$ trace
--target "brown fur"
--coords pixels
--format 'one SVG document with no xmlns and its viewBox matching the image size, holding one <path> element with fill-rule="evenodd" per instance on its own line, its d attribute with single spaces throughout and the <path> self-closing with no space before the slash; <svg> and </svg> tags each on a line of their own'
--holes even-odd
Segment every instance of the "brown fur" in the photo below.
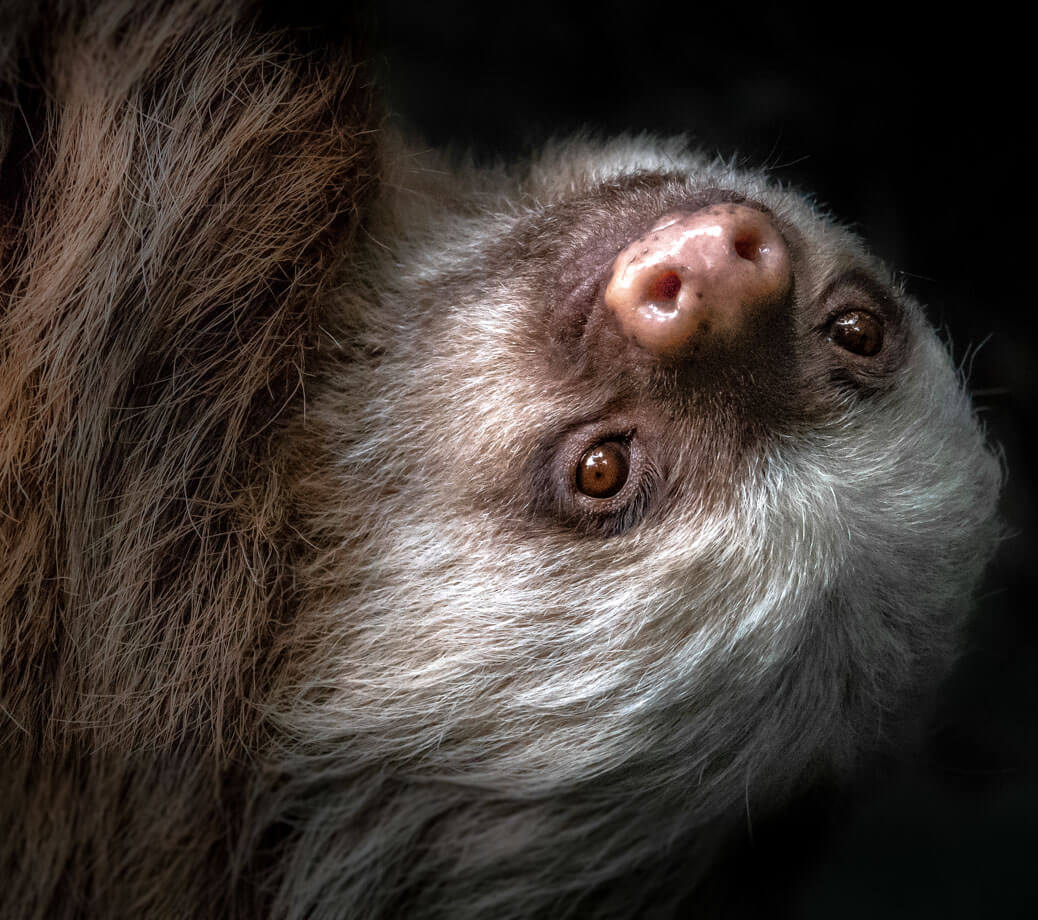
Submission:
<svg viewBox="0 0 1038 920">
<path fill-rule="evenodd" d="M 3 166 L 8 208 L 0 280 L 3 297 L 0 336 L 0 547 L 1 769 L 18 793 L 0 796 L 5 845 L 0 843 L 1 903 L 23 904 L 22 883 L 55 896 L 33 904 L 40 917 L 75 912 L 62 893 L 79 891 L 95 916 L 189 915 L 211 849 L 227 829 L 204 810 L 219 808 L 220 785 L 212 780 L 240 759 L 243 741 L 253 731 L 254 701 L 270 677 L 270 633 L 292 613 L 284 564 L 295 541 L 282 507 L 283 472 L 270 446 L 279 416 L 301 396 L 316 304 L 343 239 L 353 233 L 374 167 L 368 92 L 345 53 L 337 60 L 310 60 L 283 35 L 251 32 L 245 15 L 218 1 L 145 5 L 115 0 L 84 12 L 74 3 L 47 12 L 45 32 L 31 16 L 7 21 L 3 90 L 30 102 L 6 115 L 0 148 L 11 147 Z M 149 793 L 157 783 L 170 790 L 158 815 Z M 31 60 L 18 85 L 10 78 L 18 55 Z M 124 877 L 116 890 L 97 889 L 95 879 Z M 103 853 L 84 842 L 112 843 Z"/>
</svg>

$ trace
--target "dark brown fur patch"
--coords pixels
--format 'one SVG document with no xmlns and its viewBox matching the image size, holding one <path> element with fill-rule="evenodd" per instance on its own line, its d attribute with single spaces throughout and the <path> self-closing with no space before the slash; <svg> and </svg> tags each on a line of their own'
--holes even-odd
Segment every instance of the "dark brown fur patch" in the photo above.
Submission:
<svg viewBox="0 0 1038 920">
<path fill-rule="evenodd" d="M 255 698 L 270 679 L 269 638 L 292 613 L 284 567 L 294 545 L 282 500 L 284 472 L 274 444 L 279 420 L 300 404 L 319 297 L 358 222 L 375 167 L 370 92 L 347 54 L 320 61 L 277 32 L 255 33 L 239 6 L 207 1 L 143 5 L 113 0 L 89 8 L 60 3 L 45 12 L 46 35 L 34 33 L 34 16 L 12 10 L 0 76 L 6 97 L 25 99 L 26 87 L 14 81 L 14 57 L 33 47 L 46 111 L 5 111 L 0 133 L 5 195 L 0 340 L 0 637 L 0 713 L 6 774 L 22 785 L 23 810 L 3 815 L 13 853 L 0 846 L 0 871 L 7 880 L 28 877 L 17 865 L 55 886 L 46 916 L 63 916 L 77 908 L 61 898 L 62 885 L 88 892 L 95 867 L 74 842 L 103 837 L 116 844 L 104 859 L 136 857 L 120 892 L 94 890 L 87 912 L 94 916 L 175 912 L 158 894 L 199 885 L 209 831 L 199 830 L 208 802 L 190 791 L 223 770 L 250 732 Z M 160 782 L 185 806 L 179 819 L 150 813 L 144 792 Z M 53 840 L 64 840 L 70 863 L 49 866 Z M 61 811 L 62 798 L 79 798 L 82 806 Z M 175 824 L 182 842 L 169 849 Z"/>
</svg>

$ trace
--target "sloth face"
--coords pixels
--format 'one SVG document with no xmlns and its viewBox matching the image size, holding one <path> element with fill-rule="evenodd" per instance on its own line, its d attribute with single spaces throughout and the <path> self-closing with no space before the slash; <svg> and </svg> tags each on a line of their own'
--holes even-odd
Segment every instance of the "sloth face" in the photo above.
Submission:
<svg viewBox="0 0 1038 920">
<path fill-rule="evenodd" d="M 327 600 L 319 627 L 343 652 L 305 663 L 307 687 L 320 686 L 338 712 L 357 713 L 383 759 L 405 761 L 412 772 L 495 789 L 544 793 L 594 777 L 697 796 L 696 820 L 724 811 L 747 782 L 783 787 L 810 764 L 840 767 L 889 736 L 903 707 L 943 669 L 970 591 L 992 545 L 999 474 L 948 355 L 915 303 L 854 237 L 763 176 L 709 163 L 675 146 L 637 141 L 561 145 L 521 172 L 467 176 L 390 200 L 372 235 L 401 242 L 365 253 L 370 300 L 344 304 L 344 361 L 330 363 L 329 384 L 311 417 L 328 460 L 310 484 L 308 506 L 329 547 L 312 576 Z"/>
</svg>

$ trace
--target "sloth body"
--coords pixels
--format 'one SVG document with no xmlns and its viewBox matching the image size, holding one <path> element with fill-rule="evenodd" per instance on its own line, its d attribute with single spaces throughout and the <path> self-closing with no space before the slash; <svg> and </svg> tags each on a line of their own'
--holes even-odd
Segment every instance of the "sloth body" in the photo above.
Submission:
<svg viewBox="0 0 1038 920">
<path fill-rule="evenodd" d="M 2 916 L 516 917 L 663 913 L 685 895 L 730 825 L 821 776 L 847 774 L 864 755 L 898 741 L 954 655 L 959 630 L 994 540 L 999 472 L 952 362 L 916 304 L 857 240 L 762 172 L 739 170 L 654 138 L 561 142 L 524 165 L 482 171 L 412 154 L 375 120 L 370 99 L 347 60 L 332 62 L 213 4 L 176 4 L 147 16 L 111 2 L 52 29 L 37 108 L 47 143 L 27 144 L 6 124 L 4 274 L 3 661 Z M 672 226 L 698 228 L 712 212 L 763 223 L 783 250 L 782 279 L 728 315 L 696 313 L 675 339 L 646 333 L 687 308 L 627 303 L 611 286 L 642 241 Z"/>
</svg>

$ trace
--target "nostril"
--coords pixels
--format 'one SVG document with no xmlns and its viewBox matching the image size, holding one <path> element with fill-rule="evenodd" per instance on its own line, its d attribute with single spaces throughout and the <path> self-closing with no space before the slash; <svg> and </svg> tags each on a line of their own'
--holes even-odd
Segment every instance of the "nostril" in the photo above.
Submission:
<svg viewBox="0 0 1038 920">
<path fill-rule="evenodd" d="M 646 293 L 649 300 L 655 302 L 675 301 L 683 285 L 677 272 L 669 271 L 658 276 L 652 280 Z M 673 307 L 673 304 L 660 303 L 660 306 Z"/>
<path fill-rule="evenodd" d="M 744 232 L 736 237 L 733 243 L 736 254 L 741 258 L 748 261 L 754 262 L 758 261 L 764 249 L 761 238 L 757 234 L 750 232 Z"/>
</svg>

